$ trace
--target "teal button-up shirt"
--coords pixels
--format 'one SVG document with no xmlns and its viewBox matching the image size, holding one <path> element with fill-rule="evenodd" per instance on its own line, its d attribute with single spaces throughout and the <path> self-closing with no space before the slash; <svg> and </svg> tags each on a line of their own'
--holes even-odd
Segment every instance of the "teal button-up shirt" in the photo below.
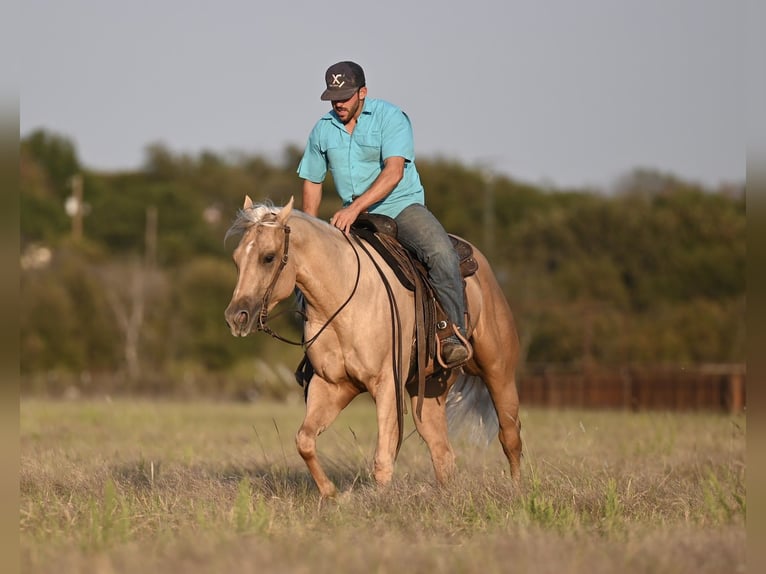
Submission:
<svg viewBox="0 0 766 574">
<path fill-rule="evenodd" d="M 366 191 L 379 175 L 387 158 L 396 156 L 406 158 L 403 178 L 387 197 L 370 207 L 368 211 L 395 217 L 405 208 L 414 203 L 424 204 L 424 192 L 414 161 L 414 141 L 412 127 L 408 117 L 400 108 L 382 100 L 366 98 L 363 110 L 351 135 L 332 110 L 321 118 L 312 130 L 297 172 L 300 177 L 316 183 L 323 182 L 329 169 L 332 174 L 336 189 L 345 206 Z"/>
</svg>

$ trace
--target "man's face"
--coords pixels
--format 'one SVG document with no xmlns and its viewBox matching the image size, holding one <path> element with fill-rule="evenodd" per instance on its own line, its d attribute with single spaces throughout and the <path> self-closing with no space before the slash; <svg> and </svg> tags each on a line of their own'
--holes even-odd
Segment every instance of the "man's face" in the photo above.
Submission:
<svg viewBox="0 0 766 574">
<path fill-rule="evenodd" d="M 332 103 L 333 109 L 343 124 L 347 124 L 353 119 L 357 118 L 361 112 L 366 94 L 366 86 L 358 90 L 349 98 L 345 100 L 333 100 Z"/>
</svg>

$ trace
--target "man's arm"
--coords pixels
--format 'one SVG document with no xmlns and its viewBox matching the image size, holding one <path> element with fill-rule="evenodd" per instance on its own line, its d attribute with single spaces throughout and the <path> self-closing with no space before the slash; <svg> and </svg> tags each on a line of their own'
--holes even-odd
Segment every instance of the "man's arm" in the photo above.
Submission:
<svg viewBox="0 0 766 574">
<path fill-rule="evenodd" d="M 322 183 L 316 183 L 309 180 L 304 180 L 303 186 L 302 203 L 302 210 L 306 213 L 315 217 L 317 217 L 322 195 Z"/>
<path fill-rule="evenodd" d="M 402 179 L 404 174 L 405 158 L 397 156 L 387 158 L 384 162 L 384 166 L 381 172 L 369 188 L 352 203 L 356 206 L 358 210 L 357 215 L 387 197 L 399 183 Z"/>
<path fill-rule="evenodd" d="M 367 190 L 350 204 L 333 215 L 330 223 L 344 232 L 348 233 L 352 224 L 360 214 L 376 203 L 387 197 L 400 182 L 404 175 L 405 157 L 393 156 L 386 159 L 382 171 Z M 305 207 L 306 188 L 304 183 L 304 205 Z M 320 187 L 320 198 L 321 196 L 321 185 Z"/>
</svg>

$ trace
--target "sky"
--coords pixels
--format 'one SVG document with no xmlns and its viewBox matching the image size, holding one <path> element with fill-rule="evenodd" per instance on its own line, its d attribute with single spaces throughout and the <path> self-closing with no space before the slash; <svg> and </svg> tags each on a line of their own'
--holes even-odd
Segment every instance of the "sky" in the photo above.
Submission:
<svg viewBox="0 0 766 574">
<path fill-rule="evenodd" d="M 355 60 L 365 69 L 369 96 L 391 101 L 406 111 L 414 125 L 416 157 L 449 159 L 541 186 L 607 188 L 636 168 L 657 170 L 706 186 L 744 182 L 746 149 L 745 73 L 745 7 L 742 2 L 721 0 L 390 0 L 383 2 L 196 0 L 26 0 L 21 4 L 19 124 L 21 138 L 39 127 L 71 138 L 85 167 L 107 171 L 139 168 L 148 145 L 160 141 L 176 153 L 258 153 L 279 161 L 287 145 L 304 146 L 311 127 L 330 107 L 320 100 L 326 67 L 339 60 Z"/>
</svg>

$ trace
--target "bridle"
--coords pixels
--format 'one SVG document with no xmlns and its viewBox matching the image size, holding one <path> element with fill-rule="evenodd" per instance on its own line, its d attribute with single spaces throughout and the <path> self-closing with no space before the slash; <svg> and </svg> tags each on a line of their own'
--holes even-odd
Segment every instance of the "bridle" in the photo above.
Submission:
<svg viewBox="0 0 766 574">
<path fill-rule="evenodd" d="M 288 225 L 280 225 L 285 235 L 281 260 L 265 292 L 261 302 L 261 307 L 257 321 L 256 330 L 265 332 L 276 339 L 289 344 L 302 347 L 305 351 L 316 341 L 321 334 L 345 307 L 351 300 L 356 292 L 359 283 L 361 272 L 361 264 L 359 255 L 356 248 L 345 233 L 343 235 L 353 250 L 356 258 L 357 266 L 357 274 L 353 289 L 345 301 L 329 318 L 317 332 L 307 341 L 293 341 L 280 335 L 268 326 L 268 306 L 276 284 L 289 259 L 289 241 L 291 229 Z M 306 316 L 303 310 L 296 311 L 306 321 Z M 283 314 L 279 312 L 276 316 Z"/>
<path fill-rule="evenodd" d="M 289 259 L 289 241 L 291 229 L 286 225 L 282 225 L 281 228 L 283 230 L 285 238 L 283 244 L 283 251 L 280 263 L 275 272 L 268 287 L 267 288 L 262 299 L 260 312 L 259 312 L 257 324 L 257 330 L 265 332 L 278 339 L 283 340 L 272 330 L 267 326 L 268 314 L 268 304 L 270 300 L 277 282 Z"/>
</svg>

